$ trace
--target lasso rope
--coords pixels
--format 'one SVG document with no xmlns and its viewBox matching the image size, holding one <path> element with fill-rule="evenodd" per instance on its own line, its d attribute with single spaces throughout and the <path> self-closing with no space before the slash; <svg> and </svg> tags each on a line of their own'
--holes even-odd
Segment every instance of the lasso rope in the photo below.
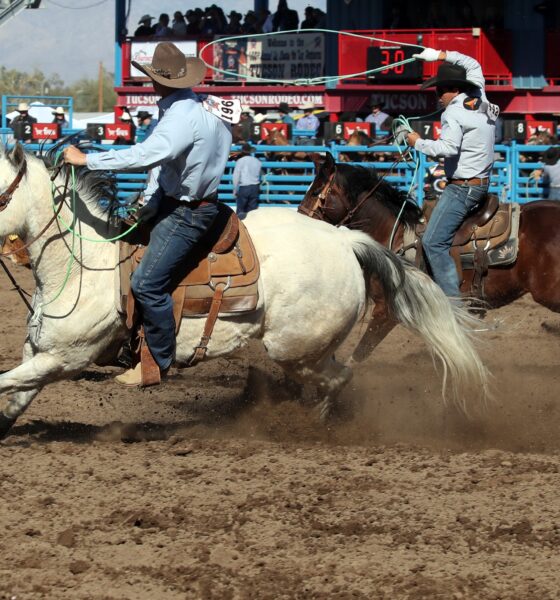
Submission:
<svg viewBox="0 0 560 600">
<path fill-rule="evenodd" d="M 202 47 L 199 53 L 199 57 L 209 69 L 221 74 L 245 79 L 252 82 L 301 85 L 320 85 L 364 75 L 369 75 L 416 61 L 416 58 L 409 58 L 376 68 L 347 75 L 325 76 L 310 78 L 286 79 L 275 79 L 259 77 L 245 73 L 234 72 L 219 68 L 207 62 L 203 56 L 204 51 L 216 44 L 235 40 L 260 38 L 278 35 L 310 33 L 330 33 L 381 42 L 398 46 L 406 46 L 424 49 L 423 45 L 397 41 L 348 32 L 324 29 L 314 29 L 310 30 L 293 30 L 281 31 L 258 34 L 249 34 L 224 37 L 213 40 Z"/>
</svg>

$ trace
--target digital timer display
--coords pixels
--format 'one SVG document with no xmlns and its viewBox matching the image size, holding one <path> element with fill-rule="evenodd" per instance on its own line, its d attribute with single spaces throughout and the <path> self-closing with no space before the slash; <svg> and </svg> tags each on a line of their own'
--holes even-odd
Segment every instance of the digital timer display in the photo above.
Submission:
<svg viewBox="0 0 560 600">
<path fill-rule="evenodd" d="M 420 51 L 413 47 L 385 46 L 376 46 L 367 48 L 367 70 L 375 69 L 411 58 L 413 54 Z M 422 61 L 416 61 L 385 69 L 369 75 L 368 78 L 372 81 L 383 82 L 387 82 L 391 81 L 396 82 L 420 82 L 422 79 Z"/>
</svg>

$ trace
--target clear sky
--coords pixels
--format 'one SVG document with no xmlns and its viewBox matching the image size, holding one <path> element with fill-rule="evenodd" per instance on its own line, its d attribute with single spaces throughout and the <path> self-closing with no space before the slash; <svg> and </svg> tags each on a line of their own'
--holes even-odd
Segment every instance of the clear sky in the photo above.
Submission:
<svg viewBox="0 0 560 600">
<path fill-rule="evenodd" d="M 101 60 L 107 70 L 114 71 L 114 0 L 43 0 L 39 10 L 24 10 L 0 27 L 0 65 L 24 71 L 30 71 L 35 67 L 47 74 L 58 73 L 67 84 L 83 77 L 97 78 L 98 65 Z M 203 8 L 213 3 L 222 7 L 227 15 L 232 9 L 244 13 L 253 8 L 254 0 L 203 0 L 199 2 L 170 0 L 131 0 L 131 11 L 128 26 L 130 33 L 137 27 L 138 19 L 147 12 L 156 18 L 162 11 L 171 14 L 176 10 L 182 11 L 199 6 Z M 326 10 L 326 0 L 288 0 L 288 6 L 297 10 L 302 20 L 305 7 L 309 5 Z M 272 12 L 276 10 L 277 0 L 270 0 L 269 5 Z"/>
</svg>

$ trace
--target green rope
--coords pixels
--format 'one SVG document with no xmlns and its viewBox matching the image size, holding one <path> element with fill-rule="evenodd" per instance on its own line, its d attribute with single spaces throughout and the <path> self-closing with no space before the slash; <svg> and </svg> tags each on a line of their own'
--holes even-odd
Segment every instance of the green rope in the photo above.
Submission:
<svg viewBox="0 0 560 600">
<path fill-rule="evenodd" d="M 54 297 L 47 302 L 41 303 L 37 312 L 41 313 L 45 306 L 49 305 L 56 301 L 61 295 L 65 288 L 69 280 L 73 263 L 76 259 L 75 252 L 75 245 L 76 239 L 97 243 L 111 243 L 124 237 L 139 226 L 139 222 L 135 223 L 124 232 L 117 236 L 105 239 L 101 239 L 89 238 L 78 233 L 74 227 L 66 222 L 59 213 L 56 218 L 72 236 L 72 241 L 70 249 L 70 253 L 63 282 Z M 71 167 L 72 199 L 71 211 L 73 216 L 73 220 L 76 220 L 76 177 L 74 165 Z M 54 180 L 52 183 L 52 201 L 53 209 L 56 214 L 56 207 L 55 200 L 57 188 Z M 59 151 L 55 159 L 55 165 L 58 164 L 61 152 Z M 60 200 L 63 202 L 64 198 Z"/>
<path fill-rule="evenodd" d="M 401 46 L 407 46 L 419 48 L 425 48 L 422 45 L 403 42 L 392 41 L 392 40 L 348 32 L 324 29 L 313 29 L 311 30 L 291 30 L 257 34 L 238 35 L 219 38 L 211 41 L 201 48 L 199 55 L 207 67 L 215 72 L 230 76 L 246 79 L 247 81 L 268 83 L 302 85 L 319 85 L 351 78 L 363 75 L 370 75 L 396 66 L 400 66 L 418 60 L 415 58 L 409 58 L 376 68 L 347 75 L 331 76 L 325 76 L 313 78 L 285 79 L 279 79 L 263 78 L 243 73 L 233 72 L 218 68 L 206 62 L 202 56 L 206 49 L 216 44 L 241 39 L 252 39 L 278 35 L 291 34 L 314 33 L 318 32 L 335 34 L 381 42 Z"/>
</svg>

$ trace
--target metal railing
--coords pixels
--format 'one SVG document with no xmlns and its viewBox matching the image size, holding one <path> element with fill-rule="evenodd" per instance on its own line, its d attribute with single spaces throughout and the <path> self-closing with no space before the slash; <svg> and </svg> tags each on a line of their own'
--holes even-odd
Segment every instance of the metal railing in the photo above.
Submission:
<svg viewBox="0 0 560 600">
<path fill-rule="evenodd" d="M 345 163 L 375 168 L 379 175 L 386 175 L 385 179 L 400 189 L 408 192 L 421 205 L 424 199 L 424 183 L 429 170 L 435 163 L 422 154 L 418 154 L 419 166 L 415 173 L 415 162 L 402 162 L 392 168 L 397 148 L 391 145 L 377 146 L 372 148 L 331 143 L 327 145 L 314 145 L 272 146 L 260 144 L 254 145 L 255 155 L 262 161 L 263 173 L 260 198 L 261 206 L 298 206 L 315 176 L 315 167 L 309 155 L 315 152 L 319 153 L 330 152 L 337 161 L 341 154 L 368 153 L 373 157 L 371 161 Z M 497 157 L 494 163 L 490 183 L 490 191 L 498 196 L 501 201 L 525 203 L 545 198 L 546 190 L 541 179 L 535 179 L 533 172 L 544 167 L 538 158 L 551 146 L 523 145 L 512 142 L 511 145 L 499 145 L 495 147 Z M 147 173 L 130 173 L 118 172 L 116 178 L 119 199 L 125 204 L 144 191 L 147 180 Z M 219 186 L 219 196 L 225 202 L 234 203 L 233 186 L 233 173 L 235 161 L 229 160 Z M 282 162 L 273 158 L 276 153 L 305 152 L 307 160 Z M 48 144 L 26 144 L 26 150 L 33 152 L 48 148 Z M 0 129 L 0 138 L 10 147 L 9 129 Z M 97 145 L 98 149 L 121 149 L 129 146 Z M 232 146 L 232 151 L 239 151 L 241 146 Z M 73 130 L 64 130 L 63 135 L 70 134 Z M 388 160 L 378 160 L 384 153 Z"/>
</svg>

